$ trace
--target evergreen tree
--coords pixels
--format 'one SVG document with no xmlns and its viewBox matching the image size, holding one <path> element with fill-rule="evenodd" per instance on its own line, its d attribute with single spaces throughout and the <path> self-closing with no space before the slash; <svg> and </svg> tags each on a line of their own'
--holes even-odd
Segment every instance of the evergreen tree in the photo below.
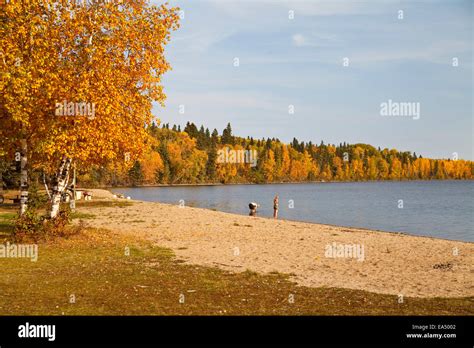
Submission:
<svg viewBox="0 0 474 348">
<path fill-rule="evenodd" d="M 216 143 L 213 143 L 208 154 L 208 159 L 206 165 L 206 174 L 208 179 L 212 182 L 214 182 L 216 177 L 216 168 L 217 154 L 217 150 Z"/>
<path fill-rule="evenodd" d="M 139 185 L 143 183 L 143 174 L 141 165 L 139 161 L 136 161 L 133 166 L 129 171 L 130 185 L 135 186 Z"/>
<path fill-rule="evenodd" d="M 219 141 L 218 133 L 217 129 L 214 129 L 211 136 L 211 143 L 213 144 L 217 144 Z"/>
<path fill-rule="evenodd" d="M 226 128 L 223 130 L 221 142 L 224 144 L 234 145 L 234 139 L 233 141 L 232 131 L 230 123 L 228 123 Z"/>
<path fill-rule="evenodd" d="M 271 149 L 272 145 L 272 142 L 270 138 L 267 138 L 266 144 L 265 146 L 267 150 Z"/>
<path fill-rule="evenodd" d="M 203 150 L 207 148 L 206 136 L 205 131 L 203 126 L 202 125 L 197 134 L 197 148 L 201 150 Z"/>
<path fill-rule="evenodd" d="M 292 141 L 291 145 L 294 149 L 298 151 L 299 145 L 299 144 L 298 140 L 294 137 Z"/>
<path fill-rule="evenodd" d="M 185 132 L 192 138 L 197 138 L 199 132 L 195 124 L 193 123 L 187 122 L 185 129 L 184 127 L 184 132 Z"/>
</svg>

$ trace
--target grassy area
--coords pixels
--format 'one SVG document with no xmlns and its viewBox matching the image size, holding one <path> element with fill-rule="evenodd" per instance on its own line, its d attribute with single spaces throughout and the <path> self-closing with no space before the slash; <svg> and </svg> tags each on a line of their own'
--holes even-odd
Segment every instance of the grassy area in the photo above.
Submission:
<svg viewBox="0 0 474 348">
<path fill-rule="evenodd" d="M 3 238 L 7 238 L 13 231 L 13 220 L 19 215 L 15 212 L 11 212 L 11 210 L 7 209 L 0 209 L 0 240 Z"/>
<path fill-rule="evenodd" d="M 94 214 L 86 213 L 76 211 L 71 213 L 71 218 L 74 219 L 92 219 L 96 216 Z"/>
<path fill-rule="evenodd" d="M 79 200 L 81 201 L 76 201 L 76 206 L 79 207 L 83 206 L 94 207 L 123 207 L 132 206 L 134 203 L 130 201 L 124 200 L 119 200 L 109 201 L 101 200 L 87 201 Z"/>
<path fill-rule="evenodd" d="M 331 288 L 313 288 L 301 287 L 289 281 L 287 276 L 276 273 L 261 275 L 254 272 L 232 273 L 217 269 L 186 264 L 176 259 L 170 250 L 155 246 L 148 242 L 104 230 L 88 229 L 79 235 L 39 245 L 39 260 L 33 263 L 28 259 L 0 259 L 1 274 L 0 283 L 0 315 L 255 315 L 417 315 L 474 315 L 474 299 L 429 299 L 405 298 L 401 305 L 396 296 L 375 294 L 363 291 Z M 7 220 L 12 216 L 2 213 L 3 218 Z"/>
<path fill-rule="evenodd" d="M 9 203 L 5 203 L 0 205 L 0 242 L 1 239 L 9 236 L 13 230 L 13 220 L 17 217 L 19 208 L 18 204 Z M 133 205 L 133 202 L 127 201 L 107 201 L 97 200 L 95 201 L 77 201 L 76 204 L 79 207 L 83 206 L 98 207 L 125 207 Z M 71 218 L 74 219 L 84 220 L 85 219 L 92 219 L 96 216 L 93 214 L 76 211 L 71 214 Z M 41 209 L 37 212 L 40 214 L 44 214 L 46 213 L 45 209 Z"/>
</svg>

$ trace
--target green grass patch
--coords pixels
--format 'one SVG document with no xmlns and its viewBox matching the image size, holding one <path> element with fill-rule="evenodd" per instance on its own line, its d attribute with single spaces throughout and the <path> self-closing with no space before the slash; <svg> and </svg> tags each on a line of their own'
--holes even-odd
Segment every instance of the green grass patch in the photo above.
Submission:
<svg viewBox="0 0 474 348">
<path fill-rule="evenodd" d="M 474 315 L 474 298 L 404 298 L 404 303 L 400 304 L 397 296 L 376 294 L 364 291 L 333 288 L 311 288 L 299 286 L 289 280 L 287 275 L 276 273 L 264 275 L 251 271 L 232 273 L 214 268 L 185 264 L 176 259 L 169 249 L 158 247 L 146 241 L 105 230 L 90 229 L 67 239 L 59 239 L 38 246 L 39 257 L 37 262 L 32 262 L 28 259 L 12 259 L 0 258 L 1 273 L 0 282 L 0 315 L 315 315 Z M 184 295 L 184 303 L 180 303 L 180 295 Z M 70 302 L 74 296 L 75 303 Z"/>
<path fill-rule="evenodd" d="M 0 241 L 3 239 L 8 238 L 13 233 L 14 227 L 14 220 L 18 215 L 18 213 L 12 213 L 10 209 L 6 210 L 2 209 L 4 207 L 0 208 Z"/>
<path fill-rule="evenodd" d="M 14 219 L 18 216 L 18 213 L 2 212 L 0 212 L 0 221 L 10 221 Z"/>
<path fill-rule="evenodd" d="M 76 201 L 76 206 L 81 207 L 125 207 L 132 206 L 134 203 L 130 201 L 124 200 L 125 201 L 119 200 L 110 201 L 102 200 L 93 200 L 91 201 Z"/>
<path fill-rule="evenodd" d="M 72 213 L 71 214 L 71 218 L 74 219 L 91 219 L 95 218 L 95 216 L 94 214 L 86 213 L 76 211 Z"/>
</svg>

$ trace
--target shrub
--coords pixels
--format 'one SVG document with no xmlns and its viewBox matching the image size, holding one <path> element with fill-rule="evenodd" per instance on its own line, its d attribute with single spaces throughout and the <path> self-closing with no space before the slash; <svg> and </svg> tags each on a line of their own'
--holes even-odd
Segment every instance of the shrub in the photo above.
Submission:
<svg viewBox="0 0 474 348">
<path fill-rule="evenodd" d="M 60 237 L 67 237 L 71 235 L 79 233 L 82 229 L 84 225 L 74 226 L 70 226 L 71 218 L 71 212 L 69 206 L 62 207 L 57 217 L 53 219 L 38 215 L 34 210 L 29 210 L 24 214 L 16 218 L 13 234 L 13 240 L 16 242 L 34 242 L 45 241 Z"/>
</svg>

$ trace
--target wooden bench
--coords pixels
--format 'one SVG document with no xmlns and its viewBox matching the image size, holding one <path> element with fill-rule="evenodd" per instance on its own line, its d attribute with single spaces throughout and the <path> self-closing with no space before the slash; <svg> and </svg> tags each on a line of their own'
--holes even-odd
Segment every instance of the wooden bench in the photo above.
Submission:
<svg viewBox="0 0 474 348">
<path fill-rule="evenodd" d="M 19 195 L 17 195 L 16 198 L 11 198 L 11 200 L 12 200 L 14 204 L 19 204 L 21 201 L 21 199 Z"/>
</svg>

